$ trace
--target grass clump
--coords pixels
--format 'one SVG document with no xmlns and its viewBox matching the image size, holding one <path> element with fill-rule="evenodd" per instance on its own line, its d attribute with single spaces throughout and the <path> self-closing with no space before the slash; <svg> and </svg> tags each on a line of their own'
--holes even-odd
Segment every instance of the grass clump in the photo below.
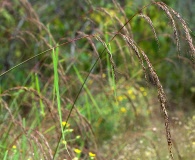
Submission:
<svg viewBox="0 0 195 160">
<path fill-rule="evenodd" d="M 103 2 L 99 7 L 87 0 L 85 6 L 78 2 L 82 15 L 76 15 L 77 22 L 82 19 L 84 24 L 76 24 L 73 32 L 64 37 L 54 33 L 63 30 L 60 11 L 56 13 L 57 17 L 52 17 L 46 26 L 41 20 L 39 14 L 43 13 L 44 7 L 49 10 L 52 4 L 48 4 L 36 11 L 31 3 L 24 0 L 17 2 L 9 2 L 16 7 L 10 7 L 8 1 L 2 11 L 5 21 L 14 21 L 15 15 L 8 10 L 16 11 L 17 6 L 21 9 L 20 14 L 21 19 L 16 19 L 18 26 L 15 36 L 11 36 L 15 41 L 6 41 L 11 44 L 10 52 L 15 50 L 14 58 L 23 53 L 20 63 L 12 64 L 9 53 L 2 66 L 0 95 L 1 113 L 1 138 L 0 145 L 1 151 L 0 155 L 2 159 L 128 159 L 163 159 L 167 158 L 174 159 L 175 155 L 180 159 L 185 157 L 185 153 L 181 153 L 176 134 L 171 128 L 178 130 L 180 125 L 174 128 L 170 126 L 171 119 L 168 114 L 169 100 L 158 73 L 155 69 L 156 58 L 150 58 L 157 53 L 164 53 L 158 57 L 164 58 L 167 50 L 161 44 L 169 44 L 170 39 L 166 43 L 166 38 L 158 35 L 159 30 L 155 26 L 152 15 L 148 14 L 149 7 L 157 12 L 156 6 L 164 12 L 170 22 L 173 35 L 168 35 L 175 42 L 179 56 L 183 57 L 183 47 L 180 40 L 188 44 L 189 52 L 187 56 L 194 66 L 195 50 L 189 28 L 183 18 L 174 10 L 163 2 L 151 2 L 132 14 L 121 6 L 118 2 L 114 0 L 105 7 Z M 191 142 L 189 148 L 193 148 L 193 138 L 191 130 L 193 118 L 186 125 Z M 149 24 L 149 29 L 138 25 L 143 22 Z M 159 102 L 163 119 L 156 109 Z M 73 27 L 72 22 L 63 28 L 65 29 Z M 10 79 L 10 85 L 5 83 L 5 78 Z M 164 121 L 165 131 L 160 127 Z M 169 154 L 165 151 L 168 144 Z M 29 54 L 29 50 L 33 50 L 33 55 Z M 137 31 L 144 31 L 143 36 Z M 184 33 L 184 40 L 179 36 Z M 105 17 L 107 22 L 102 23 Z M 178 28 L 179 24 L 184 29 Z M 31 46 L 26 48 L 22 45 Z M 5 51 L 10 48 L 6 46 Z M 154 50 L 150 47 L 154 45 Z M 91 7 L 89 11 L 87 7 Z"/>
</svg>

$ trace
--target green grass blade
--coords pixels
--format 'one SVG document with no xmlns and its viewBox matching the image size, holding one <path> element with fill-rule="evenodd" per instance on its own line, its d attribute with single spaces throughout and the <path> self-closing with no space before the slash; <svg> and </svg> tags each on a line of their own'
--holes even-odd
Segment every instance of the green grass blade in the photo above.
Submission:
<svg viewBox="0 0 195 160">
<path fill-rule="evenodd" d="M 92 102 L 96 108 L 99 114 L 101 115 L 101 110 L 93 97 L 93 96 L 86 85 L 84 85 L 84 88 L 89 96 Z M 75 70 L 77 76 L 82 84 L 84 83 L 84 80 L 80 74 L 77 68 L 73 65 L 73 69 Z"/>
<path fill-rule="evenodd" d="M 39 79 L 37 74 L 35 74 L 35 77 L 36 89 L 41 96 L 40 87 L 39 83 L 40 85 L 39 80 Z M 41 114 L 43 117 L 45 115 L 44 106 L 41 98 L 39 101 L 40 102 Z"/>
<path fill-rule="evenodd" d="M 7 152 L 5 152 L 3 160 L 7 160 L 8 150 L 5 151 Z"/>
</svg>

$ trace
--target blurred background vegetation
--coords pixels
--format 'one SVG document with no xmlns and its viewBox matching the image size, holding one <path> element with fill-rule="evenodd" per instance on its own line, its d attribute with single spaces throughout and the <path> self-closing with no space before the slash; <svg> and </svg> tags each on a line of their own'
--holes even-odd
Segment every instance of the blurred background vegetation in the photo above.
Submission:
<svg viewBox="0 0 195 160">
<path fill-rule="evenodd" d="M 143 72 L 138 60 L 122 39 L 116 37 L 108 46 L 116 66 L 116 82 L 112 77 L 112 67 L 107 54 L 101 55 L 101 59 L 93 70 L 75 106 L 75 111 L 70 118 L 70 126 L 75 130 L 67 134 L 68 143 L 71 156 L 83 159 L 94 158 L 93 154 L 87 156 L 88 152 L 95 154 L 97 159 L 129 159 L 128 157 L 135 159 L 167 159 L 167 153 L 163 121 L 157 98 L 157 92 L 149 75 L 149 83 L 145 80 Z M 59 47 L 59 65 L 58 69 L 61 103 L 62 119 L 65 120 L 77 93 L 93 64 L 104 48 L 104 42 L 108 43 L 115 33 L 121 28 L 123 24 L 143 7 L 151 2 L 147 0 L 120 0 L 116 1 L 108 0 L 70 0 L 0 0 L 0 69 L 2 73 L 27 59 L 40 53 L 52 47 L 82 36 L 96 34 L 102 39 L 102 43 L 98 39 L 91 37 L 73 41 Z M 181 48 L 178 53 L 170 21 L 164 12 L 154 5 L 150 5 L 141 12 L 151 18 L 158 38 L 157 42 L 149 24 L 142 17 L 136 16 L 126 25 L 127 32 L 148 56 L 156 71 L 167 95 L 169 106 L 168 110 L 170 115 L 173 129 L 174 151 L 178 159 L 193 159 L 195 148 L 194 122 L 195 90 L 195 67 L 191 60 L 189 48 L 184 35 L 180 22 L 176 21 L 179 35 Z M 7 105 L 17 121 L 28 127 L 30 135 L 36 129 L 46 137 L 53 151 L 59 135 L 58 130 L 53 131 L 50 127 L 57 125 L 51 120 L 52 115 L 43 110 L 50 103 L 53 109 L 52 113 L 57 115 L 57 103 L 54 96 L 53 85 L 54 77 L 52 51 L 47 52 L 18 67 L 0 78 L 1 110 L 0 122 L 1 126 L 1 151 L 3 157 L 8 149 L 10 158 L 31 158 L 34 151 L 27 153 L 27 141 L 22 148 L 25 139 L 21 137 L 21 132 L 14 128 L 7 109 L 3 106 Z M 195 34 L 195 2 L 191 0 L 175 0 L 171 1 L 166 0 L 162 1 L 181 14 L 191 30 L 191 35 L 194 40 Z M 63 154 L 67 148 L 60 148 L 59 157 L 67 158 L 69 153 Z M 36 151 L 35 157 L 39 159 L 40 151 Z M 185 142 L 185 147 L 179 146 L 180 141 Z M 24 151 L 20 153 L 18 148 Z"/>
</svg>

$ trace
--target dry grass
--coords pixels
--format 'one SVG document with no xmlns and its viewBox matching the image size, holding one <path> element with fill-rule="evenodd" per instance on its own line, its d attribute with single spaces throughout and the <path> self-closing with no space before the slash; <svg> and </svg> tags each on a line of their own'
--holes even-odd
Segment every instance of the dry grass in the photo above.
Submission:
<svg viewBox="0 0 195 160">
<path fill-rule="evenodd" d="M 26 60 L 12 68 L 0 74 L 0 76 L 3 76 L 17 67 L 37 57 L 62 46 L 71 44 L 72 57 L 68 63 L 67 68 L 63 66 L 63 63 L 59 63 L 59 67 L 57 71 L 60 77 L 59 84 L 66 93 L 62 94 L 62 98 L 61 100 L 64 108 L 60 108 L 63 114 L 62 120 L 63 119 L 67 122 L 72 120 L 77 129 L 73 135 L 79 133 L 82 137 L 83 142 L 78 142 L 83 144 L 83 154 L 84 158 L 88 157 L 87 153 L 91 150 L 97 155 L 97 159 L 104 159 L 104 157 L 98 148 L 98 145 L 93 128 L 90 121 L 84 116 L 80 112 L 77 108 L 76 103 L 79 97 L 80 96 L 84 95 L 84 88 L 87 93 L 86 85 L 88 78 L 93 77 L 99 81 L 99 75 L 91 74 L 95 67 L 99 61 L 100 71 L 98 74 L 103 75 L 105 71 L 105 67 L 103 63 L 105 57 L 104 52 L 108 54 L 115 85 L 116 85 L 121 73 L 117 70 L 117 66 L 115 63 L 115 57 L 109 47 L 114 42 L 120 53 L 125 64 L 125 70 L 124 75 L 130 83 L 129 76 L 126 72 L 131 65 L 126 58 L 127 55 L 133 59 L 135 54 L 139 63 L 140 68 L 142 68 L 146 81 L 150 81 L 152 79 L 153 84 L 156 88 L 164 120 L 167 141 L 170 159 L 174 160 L 173 152 L 173 148 L 176 149 L 178 157 L 181 157 L 179 150 L 175 141 L 172 140 L 170 121 L 167 109 L 168 105 L 167 97 L 159 78 L 150 59 L 148 57 L 149 53 L 145 53 L 134 40 L 134 37 L 130 22 L 137 16 L 143 18 L 150 26 L 158 46 L 160 46 L 157 34 L 151 18 L 147 15 L 141 12 L 146 8 L 155 5 L 164 11 L 171 23 L 176 44 L 178 51 L 181 52 L 179 35 L 175 16 L 177 19 L 179 24 L 181 24 L 185 34 L 185 41 L 188 43 L 193 63 L 195 62 L 195 48 L 190 34 L 190 30 L 182 17 L 175 11 L 164 3 L 162 2 L 152 2 L 144 7 L 128 19 L 122 7 L 114 0 L 113 1 L 116 8 L 116 14 L 112 14 L 105 8 L 94 8 L 95 13 L 103 14 L 106 17 L 111 19 L 108 24 L 110 28 L 106 31 L 107 37 L 111 36 L 109 41 L 103 38 L 104 34 L 99 32 L 99 34 L 89 35 L 82 31 L 77 31 L 78 37 L 72 39 L 59 45 L 57 45 L 52 35 L 48 29 L 40 20 L 38 15 L 29 2 L 24 0 L 20 0 L 21 8 L 24 8 L 26 14 L 25 21 L 29 23 L 32 28 L 32 30 L 21 31 L 13 38 L 20 39 L 26 46 L 29 45 L 24 35 L 28 35 L 32 39 L 38 42 L 40 41 L 50 48 L 47 50 L 37 55 Z M 0 95 L 0 104 L 5 109 L 9 116 L 5 119 L 12 122 L 8 125 L 15 125 L 11 129 L 11 131 L 3 130 L 5 132 L 14 134 L 15 130 L 17 136 L 13 138 L 12 142 L 9 142 L 9 146 L 8 150 L 16 143 L 18 143 L 24 134 L 28 142 L 28 146 L 30 150 L 33 150 L 33 146 L 36 145 L 38 149 L 38 153 L 45 159 L 55 159 L 59 146 L 59 156 L 69 159 L 77 156 L 73 148 L 78 146 L 78 144 L 74 143 L 64 148 L 60 145 L 63 133 L 60 130 L 60 117 L 57 112 L 57 105 L 49 87 L 52 86 L 54 75 L 46 78 L 46 82 L 43 86 L 47 93 L 40 93 L 35 89 L 28 87 L 14 87 L 4 91 Z M 35 115 L 29 118 L 29 124 L 33 122 L 33 118 L 41 119 L 40 126 L 27 127 L 23 124 L 22 117 L 19 113 L 9 107 L 10 103 L 9 98 L 13 96 L 13 93 L 18 93 L 22 101 L 17 103 L 20 105 L 26 102 L 29 106 L 29 101 L 37 105 L 41 100 L 47 110 L 45 116 L 37 118 Z M 80 59 L 75 57 L 76 43 L 80 40 L 85 40 L 93 50 L 90 53 L 94 59 L 92 66 L 87 74 L 85 71 L 83 81 L 75 80 L 75 76 L 65 74 L 73 67 L 75 63 L 81 66 Z M 156 158 L 161 159 L 156 142 L 143 134 L 140 133 L 136 136 L 147 140 L 152 147 Z M 39 73 L 39 67 L 43 67 L 52 72 L 52 63 L 50 64 L 44 64 L 41 66 L 38 65 L 33 67 L 33 72 Z M 131 98 L 126 94 L 124 94 L 132 105 L 131 105 L 137 122 L 138 117 L 138 111 Z M 106 93 L 103 80 L 100 84 L 101 85 L 95 84 L 99 91 L 103 90 L 108 99 L 110 93 Z M 45 31 L 51 42 L 49 43 L 47 39 L 40 34 L 38 37 L 34 28 L 38 29 L 38 32 Z M 104 49 L 99 52 L 96 43 L 101 43 Z M 49 138 L 47 138 L 45 132 L 49 129 Z M 125 155 L 120 155 L 118 160 L 123 159 Z M 107 117 L 102 117 L 97 120 L 102 121 Z M 67 128 L 66 123 L 63 130 L 64 132 Z M 128 54 L 126 54 L 125 47 L 128 49 Z M 45 56 L 43 61 L 49 57 Z M 81 104 L 86 101 L 81 100 Z M 51 47 L 51 44 L 57 46 Z M 30 110 L 33 111 L 30 104 Z M 81 83 L 81 87 L 77 84 Z M 66 73 L 63 72 L 65 68 Z M 67 88 L 64 87 L 66 84 Z"/>
</svg>

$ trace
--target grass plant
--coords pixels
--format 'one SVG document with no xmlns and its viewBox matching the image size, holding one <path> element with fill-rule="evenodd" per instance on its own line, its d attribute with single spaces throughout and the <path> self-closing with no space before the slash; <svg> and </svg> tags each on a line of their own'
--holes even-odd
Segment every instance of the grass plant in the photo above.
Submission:
<svg viewBox="0 0 195 160">
<path fill-rule="evenodd" d="M 130 16 L 128 14 L 117 1 L 113 0 L 113 6 L 110 8 L 98 7 L 92 6 L 94 12 L 88 18 L 89 22 L 93 24 L 100 23 L 99 28 L 92 34 L 88 34 L 82 30 L 74 34 L 74 38 L 68 39 L 64 42 L 56 44 L 52 34 L 52 26 L 48 27 L 41 22 L 38 15 L 35 11 L 30 3 L 24 0 L 20 0 L 19 2 L 27 17 L 25 21 L 31 25 L 35 26 L 39 33 L 38 36 L 34 30 L 24 32 L 38 43 L 40 41 L 50 48 L 42 51 L 3 71 L 0 75 L 2 85 L 0 91 L 0 109 L 2 114 L 0 116 L 1 129 L 0 136 L 0 157 L 5 160 L 10 159 L 18 160 L 21 159 L 75 159 L 103 159 L 173 159 L 193 159 L 193 155 L 188 155 L 189 152 L 195 148 L 194 142 L 193 127 L 194 116 L 189 119 L 182 131 L 187 130 L 188 137 L 181 136 L 183 141 L 189 138 L 189 143 L 182 153 L 178 144 L 177 133 L 171 128 L 176 129 L 171 124 L 171 119 L 168 114 L 169 100 L 165 90 L 156 70 L 147 47 L 143 48 L 148 42 L 139 42 L 133 29 L 137 26 L 136 21 L 141 18 L 145 20 L 150 26 L 152 33 L 152 38 L 148 38 L 150 44 L 154 40 L 159 52 L 162 46 L 158 33 L 152 21 L 152 17 L 146 14 L 146 10 L 156 6 L 164 12 L 170 22 L 171 29 L 173 30 L 173 36 L 179 56 L 182 56 L 183 47 L 180 43 L 181 38 L 188 45 L 189 53 L 187 56 L 194 66 L 195 50 L 190 30 L 181 15 L 164 3 L 152 1 Z M 7 76 L 11 78 L 14 71 L 18 72 L 27 63 L 32 69 L 24 68 L 27 72 L 27 78 L 17 83 L 13 83 L 14 87 L 4 87 L 6 83 L 3 78 Z M 22 33 L 18 33 L 19 39 L 25 44 L 29 44 L 28 38 L 22 37 Z M 156 107 L 159 103 L 162 116 L 156 111 Z M 102 24 L 102 16 L 107 18 L 106 24 Z M 160 126 L 164 121 L 165 131 Z M 22 73 L 20 77 L 24 78 L 26 73 Z M 21 19 L 21 27 L 24 22 Z M 88 28 L 88 22 L 84 28 Z M 165 148 L 168 146 L 168 154 Z M 177 26 L 181 25 L 183 30 Z M 33 68 L 32 61 L 35 61 Z M 3 10 L 5 16 L 7 12 Z M 179 37 L 182 32 L 183 37 Z M 182 125 L 177 125 L 177 129 Z M 162 137 L 166 135 L 166 140 Z M 55 44 L 52 48 L 51 44 Z"/>
</svg>

